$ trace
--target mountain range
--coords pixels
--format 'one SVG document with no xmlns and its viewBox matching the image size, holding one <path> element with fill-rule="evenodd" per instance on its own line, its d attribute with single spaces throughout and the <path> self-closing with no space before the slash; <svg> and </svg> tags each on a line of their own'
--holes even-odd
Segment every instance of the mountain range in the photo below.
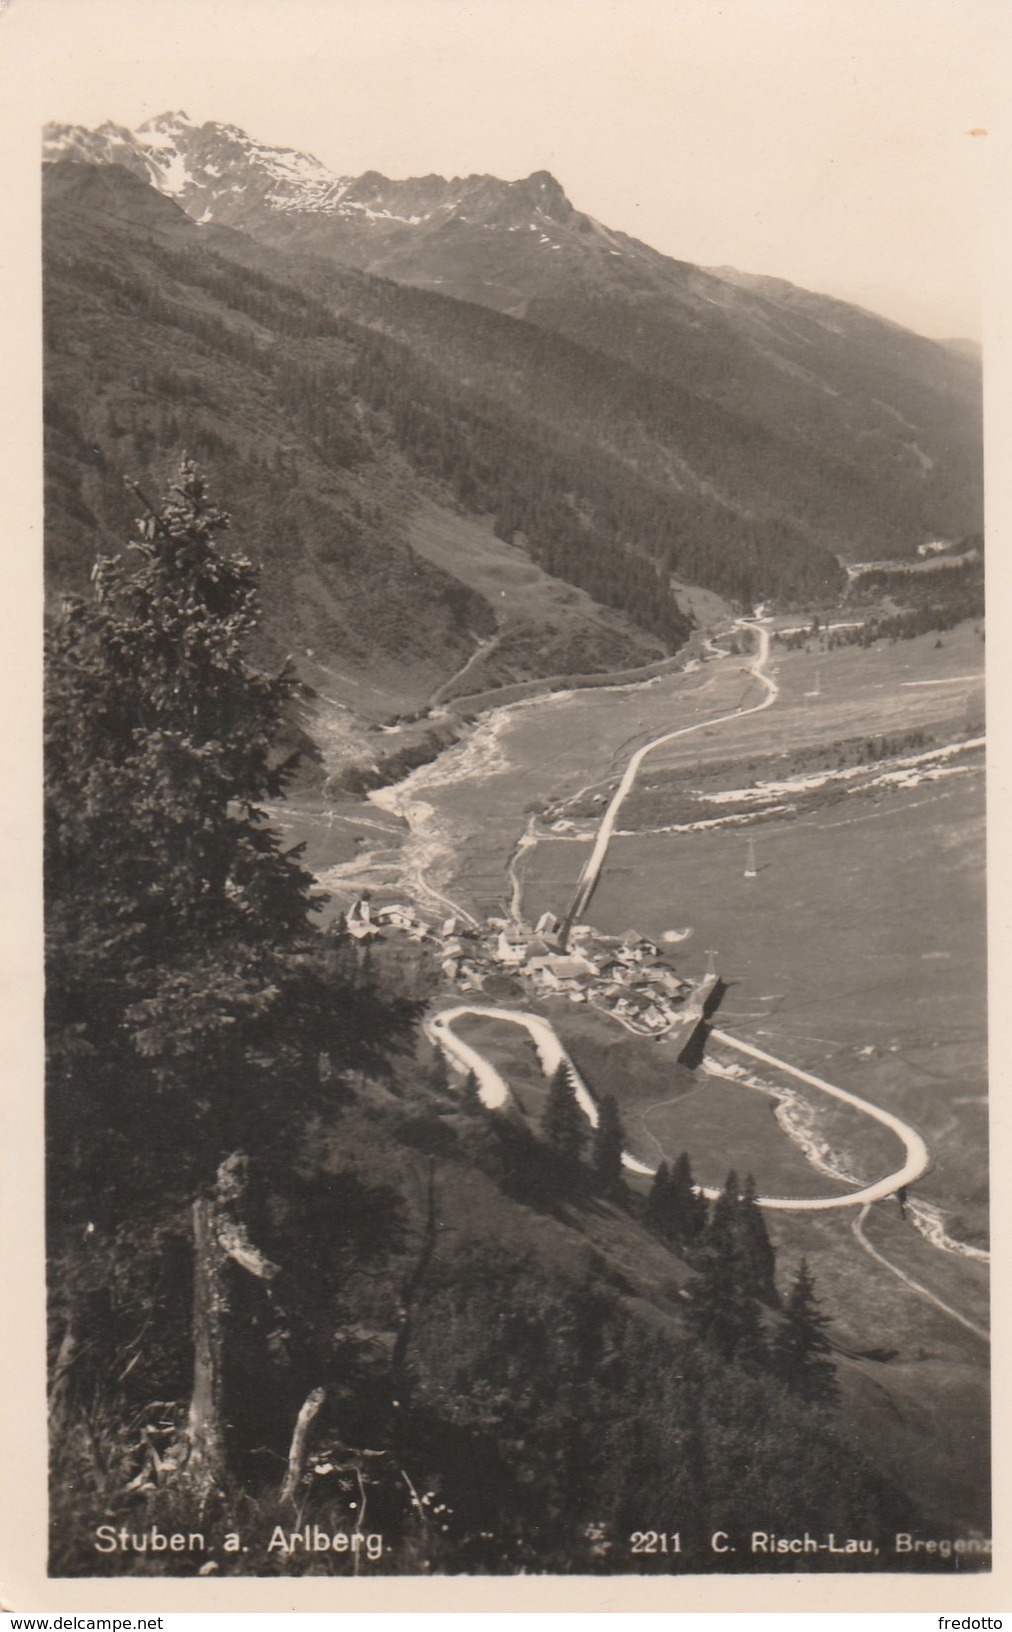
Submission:
<svg viewBox="0 0 1012 1632">
<path fill-rule="evenodd" d="M 587 288 L 640 290 L 654 282 L 660 288 L 675 262 L 575 210 L 558 182 L 545 170 L 511 183 L 487 175 L 447 178 L 434 175 L 397 181 L 372 170 L 357 178 L 334 174 L 311 155 L 261 144 L 233 126 L 210 122 L 197 127 L 183 113 L 168 113 L 145 123 L 135 132 L 108 122 L 95 130 L 53 125 L 46 129 L 46 155 L 125 167 L 180 204 L 195 220 L 247 230 L 264 242 L 326 254 L 342 263 L 419 286 L 443 288 L 444 292 L 521 315 L 529 299 L 568 287 L 574 276 Z"/>
<path fill-rule="evenodd" d="M 46 213 L 50 584 L 82 582 L 97 544 L 108 549 L 127 521 L 120 479 L 130 469 L 153 481 L 184 441 L 207 461 L 246 541 L 263 554 L 270 638 L 415 701 L 467 661 L 476 683 L 494 685 L 540 672 L 634 664 L 678 647 L 691 622 L 678 586 L 699 585 L 734 603 L 810 604 L 839 592 L 845 561 L 909 553 L 933 537 L 958 538 L 981 527 L 980 366 L 966 348 L 926 340 L 869 313 L 777 279 L 679 262 L 582 214 L 545 170 L 524 179 L 341 177 L 311 156 L 259 143 L 235 127 L 166 114 L 138 128 L 48 126 Z M 522 601 L 494 589 L 504 567 L 527 578 Z"/>
</svg>

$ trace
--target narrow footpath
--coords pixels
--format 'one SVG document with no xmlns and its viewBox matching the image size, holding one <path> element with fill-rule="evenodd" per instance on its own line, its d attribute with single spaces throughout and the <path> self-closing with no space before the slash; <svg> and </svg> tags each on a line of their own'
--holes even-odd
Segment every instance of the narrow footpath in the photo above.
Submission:
<svg viewBox="0 0 1012 1632">
<path fill-rule="evenodd" d="M 864 1232 L 863 1226 L 871 1210 L 870 1200 L 864 1206 L 858 1217 L 852 1221 L 852 1232 L 862 1249 L 879 1264 L 888 1270 L 916 1294 L 985 1342 L 990 1343 L 990 1333 L 946 1303 L 884 1256 L 868 1239 Z"/>
</svg>

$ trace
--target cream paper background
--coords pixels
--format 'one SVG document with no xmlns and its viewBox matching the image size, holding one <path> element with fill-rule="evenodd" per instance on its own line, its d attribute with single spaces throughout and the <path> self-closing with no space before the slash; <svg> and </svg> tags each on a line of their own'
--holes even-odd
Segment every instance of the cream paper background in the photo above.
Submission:
<svg viewBox="0 0 1012 1632">
<path fill-rule="evenodd" d="M 406 7 L 432 18 L 436 51 L 490 45 L 505 13 L 527 28 L 537 12 L 524 0 L 271 0 L 0 0 L 0 288 L 3 298 L 2 480 L 0 484 L 0 765 L 0 1179 L 0 1609 L 12 1612 L 317 1611 L 860 1611 L 999 1612 L 1012 1609 L 1010 1443 L 1012 1439 L 1012 1301 L 1005 1257 L 1009 1245 L 1012 1072 L 1012 644 L 1005 634 L 1012 602 L 1012 235 L 1012 6 L 996 0 L 852 0 L 852 13 L 896 30 L 897 58 L 919 73 L 917 19 L 960 22 L 982 42 L 980 84 L 970 127 L 939 94 L 939 133 L 957 150 L 965 142 L 981 143 L 986 184 L 984 252 L 989 598 L 989 842 L 993 1296 L 993 1400 L 995 1423 L 995 1569 L 989 1576 L 573 1577 L 184 1580 L 50 1580 L 46 1577 L 45 1298 L 42 1153 L 41 624 L 41 357 L 38 163 L 42 123 L 79 117 L 65 102 L 68 82 L 101 96 L 103 118 L 119 119 L 134 67 L 159 59 L 169 21 L 189 20 L 203 82 L 227 84 L 234 60 L 267 53 L 259 25 L 283 20 L 312 53 L 315 21 L 340 15 L 369 26 L 394 59 Z M 588 50 L 628 14 L 644 74 L 655 73 L 649 42 L 684 6 L 703 17 L 698 0 L 541 0 L 546 9 L 562 4 L 578 22 L 573 45 Z M 735 14 L 751 28 L 837 14 L 836 0 L 708 0 L 718 15 Z M 742 267 L 793 278 L 787 244 L 781 257 Z M 662 187 L 671 156 L 660 146 L 642 158 Z M 298 145 L 273 116 L 250 133 Z M 627 75 L 615 88 L 631 110 L 636 84 Z M 580 206 L 595 208 L 564 172 L 560 178 Z M 792 223 L 800 241 L 813 227 L 803 212 Z M 883 147 L 883 165 L 905 162 L 892 143 Z M 924 187 L 911 153 L 911 192 Z M 386 114 L 399 118 L 393 79 Z M 607 115 L 622 120 L 622 102 Z"/>
</svg>

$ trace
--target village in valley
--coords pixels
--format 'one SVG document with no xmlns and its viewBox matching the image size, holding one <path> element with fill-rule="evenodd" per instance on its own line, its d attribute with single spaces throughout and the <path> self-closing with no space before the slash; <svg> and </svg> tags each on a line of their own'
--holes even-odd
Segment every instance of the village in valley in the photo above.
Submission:
<svg viewBox="0 0 1012 1632">
<path fill-rule="evenodd" d="M 718 981 L 711 954 L 707 975 L 698 983 L 681 976 L 658 945 L 631 928 L 620 935 L 605 935 L 588 925 L 576 923 L 566 930 L 556 915 L 545 911 L 533 928 L 505 917 L 491 916 L 481 925 L 472 925 L 453 915 L 437 926 L 427 922 L 411 904 L 376 902 L 365 892 L 354 901 L 344 917 L 348 934 L 361 944 L 393 934 L 436 947 L 443 975 L 460 993 L 483 992 L 493 977 L 515 977 L 530 998 L 566 998 L 574 1004 L 588 1004 L 607 1014 L 637 1035 L 658 1038 L 699 1022 L 703 1005 Z"/>
</svg>

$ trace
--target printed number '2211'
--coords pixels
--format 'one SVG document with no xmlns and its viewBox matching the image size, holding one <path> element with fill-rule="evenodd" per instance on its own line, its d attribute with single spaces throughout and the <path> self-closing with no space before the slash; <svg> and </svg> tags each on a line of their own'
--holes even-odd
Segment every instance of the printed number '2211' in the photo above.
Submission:
<svg viewBox="0 0 1012 1632">
<path fill-rule="evenodd" d="M 681 1553 L 680 1532 L 663 1533 L 652 1530 L 631 1532 L 630 1541 L 630 1549 L 633 1554 L 658 1554 Z"/>
</svg>

